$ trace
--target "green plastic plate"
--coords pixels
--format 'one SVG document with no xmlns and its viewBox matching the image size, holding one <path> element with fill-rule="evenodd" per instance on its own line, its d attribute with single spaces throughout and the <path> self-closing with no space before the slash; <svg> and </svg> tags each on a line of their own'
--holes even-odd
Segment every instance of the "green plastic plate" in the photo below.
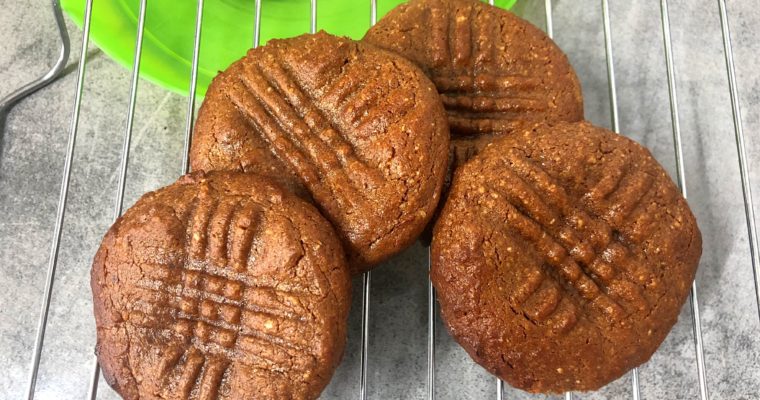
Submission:
<svg viewBox="0 0 760 400">
<path fill-rule="evenodd" d="M 140 72 L 141 76 L 163 87 L 184 95 L 188 94 L 197 4 L 193 0 L 155 0 L 147 2 L 145 28 Z M 253 44 L 254 0 L 206 0 L 204 5 L 197 92 L 202 97 L 213 77 L 243 55 Z M 139 0 L 93 0 L 91 38 L 96 45 L 125 68 L 130 68 L 133 62 Z M 310 18 L 310 0 L 262 0 L 261 40 L 262 44 L 272 38 L 292 37 L 308 31 Z M 369 26 L 370 4 L 365 0 L 322 0 L 318 2 L 318 28 L 334 34 L 347 36 L 357 39 L 361 38 Z M 61 0 L 62 7 L 81 29 L 83 20 L 85 0 Z M 378 15 L 381 16 L 403 1 L 399 0 L 378 0 Z M 510 8 L 515 0 L 496 0 L 497 6 Z"/>
</svg>

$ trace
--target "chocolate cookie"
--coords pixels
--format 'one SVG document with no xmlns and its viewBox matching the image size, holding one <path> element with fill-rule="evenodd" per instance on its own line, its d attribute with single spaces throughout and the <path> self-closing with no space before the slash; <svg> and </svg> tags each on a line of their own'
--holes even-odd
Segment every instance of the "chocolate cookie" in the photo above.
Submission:
<svg viewBox="0 0 760 400">
<path fill-rule="evenodd" d="M 438 292 L 442 315 L 453 336 L 480 365 L 512 385 L 531 392 L 557 392 L 597 389 L 650 358 L 675 323 L 693 281 L 701 252 L 701 235 L 687 203 L 664 170 L 644 147 L 624 137 L 586 123 L 563 123 L 499 138 L 457 171 L 447 202 L 433 232 L 431 278 Z"/>
<path fill-rule="evenodd" d="M 197 170 L 241 169 L 278 177 L 292 188 L 309 194 L 327 218 L 333 223 L 345 246 L 353 273 L 362 272 L 411 244 L 429 221 L 437 205 L 447 164 L 448 130 L 444 109 L 432 83 L 419 69 L 401 57 L 365 44 L 321 32 L 283 40 L 272 40 L 265 46 L 254 49 L 214 79 L 199 113 L 191 155 L 192 169 Z"/>
<path fill-rule="evenodd" d="M 443 100 L 451 128 L 453 151 L 456 157 L 454 164 L 458 165 L 477 152 L 483 142 L 479 135 L 495 136 L 519 130 L 523 121 L 580 121 L 583 117 L 583 105 L 580 84 L 567 58 L 548 36 L 539 29 L 508 11 L 487 4 L 478 0 L 412 0 L 393 9 L 366 33 L 364 41 L 400 54 L 420 66 L 434 82 Z"/>
<path fill-rule="evenodd" d="M 250 174 L 221 172 L 187 175 L 174 184 L 144 196 L 109 229 L 94 260 L 91 277 L 97 332 L 97 355 L 105 378 L 120 395 L 128 400 L 177 398 L 214 399 L 266 398 L 271 399 L 316 399 L 327 384 L 343 354 L 350 297 L 350 277 L 339 242 L 328 222 L 311 205 L 263 177 Z"/>
</svg>

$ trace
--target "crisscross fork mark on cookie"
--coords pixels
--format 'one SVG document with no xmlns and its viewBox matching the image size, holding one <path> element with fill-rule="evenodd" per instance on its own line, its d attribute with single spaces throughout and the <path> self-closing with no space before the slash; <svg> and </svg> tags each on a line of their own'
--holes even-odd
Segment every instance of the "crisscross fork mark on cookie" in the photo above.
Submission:
<svg viewBox="0 0 760 400">
<path fill-rule="evenodd" d="M 633 212 L 651 188 L 653 180 L 647 173 L 637 170 L 624 174 L 617 174 L 617 179 L 600 181 L 606 188 L 595 187 L 589 193 L 597 193 L 593 213 L 584 211 L 584 206 L 571 200 L 564 188 L 543 170 L 537 163 L 522 157 L 517 152 L 510 155 L 503 181 L 483 188 L 493 200 L 502 202 L 506 210 L 509 224 L 521 237 L 533 244 L 544 260 L 543 269 L 552 268 L 542 272 L 537 270 L 514 292 L 515 302 L 528 306 L 527 315 L 538 321 L 547 319 L 556 311 L 562 297 L 558 290 L 572 289 L 576 293 L 598 311 L 620 321 L 625 314 L 645 309 L 648 304 L 639 286 L 655 276 L 646 264 L 638 262 L 616 233 L 624 219 Z M 560 287 L 546 283 L 546 279 L 559 279 Z M 590 237 L 589 241 L 580 240 L 585 236 Z"/>
<path fill-rule="evenodd" d="M 461 0 L 414 0 L 393 10 L 366 34 L 363 40 L 403 55 L 418 64 L 435 83 L 445 107 L 453 137 L 461 141 L 473 140 L 469 136 L 488 134 L 508 134 L 521 128 L 518 121 L 536 122 L 547 121 L 577 121 L 583 118 L 581 91 L 579 83 L 566 57 L 544 32 L 506 10 L 496 8 L 479 1 Z"/>
<path fill-rule="evenodd" d="M 278 62 L 274 57 L 263 57 L 256 60 L 258 70 L 250 68 L 246 76 L 253 76 L 257 72 L 265 77 L 270 87 L 277 92 L 289 108 L 299 115 L 291 114 L 293 121 L 301 127 L 297 134 L 310 133 L 320 139 L 318 151 L 328 151 L 331 147 L 349 179 L 359 192 L 380 189 L 385 185 L 391 184 L 381 168 L 370 166 L 370 162 L 364 159 L 358 149 L 357 141 L 370 141 L 381 136 L 388 126 L 404 117 L 415 104 L 416 99 L 410 89 L 396 78 L 378 74 L 373 61 L 361 62 L 370 57 L 359 52 L 359 58 L 349 63 L 337 74 L 320 87 L 311 88 L 304 82 L 300 82 L 297 65 L 286 56 Z M 381 65 L 382 70 L 393 69 L 400 75 L 407 75 L 408 71 L 400 71 L 394 61 Z M 299 117 L 305 124 L 300 125 Z"/>
<path fill-rule="evenodd" d="M 273 371 L 293 370 L 305 372 L 317 361 L 309 342 L 314 329 L 305 319 L 311 313 L 297 297 L 316 295 L 312 289 L 296 286 L 282 286 L 252 278 L 246 271 L 256 237 L 267 230 L 258 205 L 253 201 L 231 196 L 219 201 L 201 191 L 188 211 L 187 256 L 180 264 L 146 264 L 143 269 L 143 277 L 135 285 L 144 292 L 134 304 L 131 319 L 136 325 L 164 335 L 182 337 L 182 342 L 164 352 L 159 364 L 165 390 L 174 386 L 187 395 L 197 390 L 201 399 L 216 399 L 223 376 L 232 362 L 237 361 L 250 365 L 266 365 Z M 154 315 L 142 315 L 143 310 Z M 172 323 L 166 326 L 167 317 Z"/>
<path fill-rule="evenodd" d="M 435 66 L 430 73 L 455 127 L 466 124 L 474 124 L 469 128 L 479 130 L 487 125 L 497 128 L 499 120 L 505 119 L 507 115 L 539 113 L 548 111 L 547 100 L 541 97 L 540 93 L 542 79 L 527 75 L 532 69 L 527 67 L 532 63 L 524 56 L 512 61 L 514 70 L 524 69 L 525 73 L 508 73 L 488 72 L 498 63 L 497 46 L 494 38 L 498 37 L 499 23 L 490 12 L 482 12 L 481 5 L 460 7 L 454 10 L 435 8 L 428 11 L 425 15 L 431 28 L 429 32 L 431 47 L 431 65 Z M 499 51 L 505 51 L 503 45 Z M 525 68 L 517 67 L 524 64 Z M 453 11 L 454 16 L 448 15 Z"/>
<path fill-rule="evenodd" d="M 138 283 L 138 287 L 155 292 L 152 300 L 153 310 L 160 313 L 135 324 L 151 330 L 155 334 L 181 337 L 182 341 L 164 351 L 160 363 L 160 375 L 165 391 L 174 386 L 187 396 L 198 389 L 201 399 L 216 399 L 223 376 L 232 362 L 239 362 L 248 365 L 265 365 L 273 372 L 286 370 L 307 371 L 317 359 L 310 352 L 306 338 L 294 342 L 290 336 L 285 337 L 275 332 L 299 330 L 308 335 L 309 326 L 286 309 L 275 309 L 272 304 L 263 307 L 250 303 L 257 298 L 251 292 L 261 288 L 247 289 L 239 282 L 199 271 L 182 269 L 180 276 L 182 284 L 174 286 L 155 280 L 144 280 Z M 165 326 L 166 316 L 173 321 L 170 327 Z M 151 266 L 157 268 L 176 269 L 176 266 Z"/>
<path fill-rule="evenodd" d="M 327 113 L 320 110 L 313 99 L 308 97 L 305 90 L 300 86 L 284 66 L 265 56 L 254 62 L 244 63 L 244 72 L 237 77 L 242 84 L 229 89 L 228 96 L 247 121 L 254 124 L 254 131 L 268 142 L 277 156 L 293 168 L 317 197 L 333 198 L 342 209 L 359 207 L 358 202 L 365 203 L 372 201 L 367 196 L 367 190 L 380 188 L 385 182 L 383 175 L 369 166 L 357 156 L 354 146 L 344 133 L 326 117 Z M 340 186 L 340 191 L 333 189 Z"/>
<path fill-rule="evenodd" d="M 263 217 L 262 206 L 252 200 L 243 197 L 229 196 L 221 202 L 202 189 L 195 198 L 189 212 L 186 237 L 188 241 L 188 256 L 191 261 L 186 267 L 192 269 L 195 263 L 206 260 L 211 262 L 203 263 L 203 267 L 206 272 L 213 272 L 229 279 L 236 279 L 250 287 L 267 286 L 275 281 L 267 282 L 267 275 L 253 276 L 245 272 L 254 256 L 253 252 L 262 250 L 257 244 L 262 235 L 272 234 L 274 229 L 283 224 L 291 225 L 285 217 L 274 220 L 276 213 L 270 213 L 269 220 Z M 303 253 L 303 249 L 297 238 L 289 238 L 301 251 L 291 252 L 288 259 L 282 261 L 281 269 L 286 270 L 296 267 Z M 312 289 L 291 284 L 278 283 L 276 288 L 300 294 L 310 293 Z"/>
</svg>

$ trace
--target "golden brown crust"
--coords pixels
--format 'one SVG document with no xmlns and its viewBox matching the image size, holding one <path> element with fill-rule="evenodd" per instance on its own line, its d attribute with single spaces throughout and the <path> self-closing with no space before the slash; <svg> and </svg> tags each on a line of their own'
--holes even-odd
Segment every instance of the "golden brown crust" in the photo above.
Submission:
<svg viewBox="0 0 760 400">
<path fill-rule="evenodd" d="M 450 193 L 433 233 L 431 278 L 437 290 L 443 317 L 454 337 L 478 363 L 514 386 L 532 392 L 560 392 L 574 390 L 595 390 L 649 359 L 671 329 L 688 294 L 701 254 L 701 234 L 687 203 L 664 170 L 645 148 L 626 138 L 586 123 L 561 123 L 554 126 L 543 125 L 495 141 L 457 171 Z"/>
<path fill-rule="evenodd" d="M 171 186 L 146 194 L 113 225 L 105 237 L 93 263 L 91 278 L 98 339 L 97 354 L 105 379 L 127 400 L 177 398 L 218 399 L 260 398 L 277 399 L 316 399 L 328 382 L 343 354 L 350 297 L 350 278 L 341 247 L 330 226 L 312 206 L 263 177 L 250 174 L 223 172 L 187 175 Z"/>
<path fill-rule="evenodd" d="M 497 136 L 520 130 L 523 121 L 533 122 L 550 121 L 580 121 L 583 117 L 583 101 L 579 82 L 564 53 L 541 30 L 506 10 L 491 6 L 479 0 L 412 0 L 393 9 L 366 33 L 362 40 L 405 56 L 422 68 L 434 82 L 442 97 L 448 116 L 452 137 L 452 145 L 454 153 L 466 156 L 477 152 L 479 135 Z M 453 159 L 455 166 L 466 160 Z"/>
<path fill-rule="evenodd" d="M 353 273 L 361 273 L 411 244 L 429 221 L 438 202 L 447 162 L 448 130 L 444 110 L 433 85 L 419 69 L 401 57 L 369 45 L 321 33 L 282 40 L 272 40 L 265 46 L 255 49 L 214 79 L 199 113 L 191 155 L 193 170 L 241 169 L 278 177 L 293 189 L 310 195 L 324 214 L 335 226 L 345 245 Z"/>
</svg>

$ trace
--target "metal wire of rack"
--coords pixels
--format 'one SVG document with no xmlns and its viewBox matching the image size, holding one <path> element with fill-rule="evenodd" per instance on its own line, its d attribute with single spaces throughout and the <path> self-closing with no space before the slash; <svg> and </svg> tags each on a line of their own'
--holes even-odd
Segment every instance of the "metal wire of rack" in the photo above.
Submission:
<svg viewBox="0 0 760 400">
<path fill-rule="evenodd" d="M 80 114 L 87 59 L 93 0 L 86 0 L 81 51 L 76 80 L 75 94 L 55 222 L 42 303 L 27 387 L 27 399 L 34 398 L 51 301 L 60 246 Z M 744 135 L 740 109 L 727 7 L 725 0 L 717 0 L 720 22 L 740 175 L 757 307 L 760 317 L 760 249 L 755 221 Z M 676 74 L 673 57 L 668 0 L 660 0 L 660 12 L 676 168 L 676 180 L 684 196 L 687 197 L 676 83 Z M 124 192 L 137 94 L 147 0 L 140 0 L 126 127 L 124 134 L 114 208 L 114 220 L 120 216 L 123 208 Z M 62 43 L 59 58 L 49 72 L 0 100 L 0 114 L 5 113 L 13 104 L 59 77 L 68 58 L 70 46 L 58 0 L 51 0 Z M 184 151 L 181 170 L 183 174 L 188 172 L 188 155 L 196 105 L 195 100 L 204 0 L 197 0 L 193 53 L 184 137 Z M 690 300 L 696 368 L 700 399 L 709 399 L 706 374 L 697 281 L 691 287 Z M 602 15 L 612 129 L 619 134 L 619 125 L 609 1 L 601 0 Z M 359 397 L 363 400 L 368 396 L 367 380 L 369 365 L 369 334 L 371 287 L 371 273 L 364 273 L 362 284 L 361 368 L 359 386 Z M 427 398 L 433 400 L 436 394 L 435 365 L 435 294 L 432 284 L 428 283 Z M 253 9 L 254 17 L 253 47 L 258 47 L 260 40 L 262 0 L 255 0 Z M 88 394 L 89 399 L 97 398 L 99 367 L 94 359 Z M 545 0 L 546 33 L 553 38 L 552 0 Z M 317 0 L 310 0 L 310 32 L 317 32 Z M 633 369 L 631 398 L 640 399 L 638 369 Z M 370 26 L 377 22 L 377 0 L 370 0 Z M 496 378 L 497 393 L 495 397 L 500 400 L 504 397 L 503 382 Z M 573 393 L 565 393 L 565 399 L 573 399 Z M 428 248 L 428 269 L 430 264 Z"/>
</svg>

